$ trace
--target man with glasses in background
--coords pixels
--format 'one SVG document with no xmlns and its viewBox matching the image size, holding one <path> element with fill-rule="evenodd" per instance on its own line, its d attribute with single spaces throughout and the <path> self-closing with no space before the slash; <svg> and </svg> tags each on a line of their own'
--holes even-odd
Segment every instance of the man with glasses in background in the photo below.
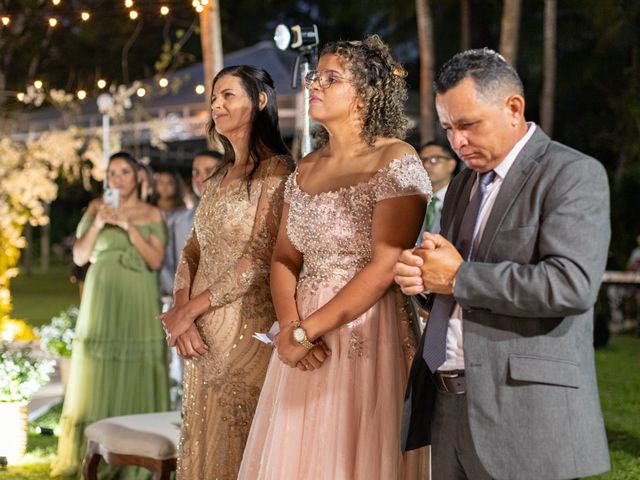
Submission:
<svg viewBox="0 0 640 480">
<path fill-rule="evenodd" d="M 422 234 L 425 232 L 436 233 L 440 233 L 440 220 L 442 207 L 448 187 L 455 173 L 457 165 L 457 161 L 455 155 L 447 144 L 436 141 L 429 141 L 421 146 L 419 150 L 419 155 L 423 165 L 429 176 L 432 183 L 433 196 L 428 206 L 422 228 L 416 245 L 422 244 Z"/>
</svg>

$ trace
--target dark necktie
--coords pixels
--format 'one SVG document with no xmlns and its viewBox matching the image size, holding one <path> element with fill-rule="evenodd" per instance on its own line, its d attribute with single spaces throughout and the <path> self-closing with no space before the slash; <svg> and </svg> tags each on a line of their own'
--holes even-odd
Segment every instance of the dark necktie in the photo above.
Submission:
<svg viewBox="0 0 640 480">
<path fill-rule="evenodd" d="M 435 298 L 430 312 L 425 334 L 425 340 L 422 355 L 430 371 L 434 372 L 446 361 L 446 341 L 449 319 L 455 303 L 454 295 L 445 295 L 437 294 Z M 460 227 L 455 244 L 462 257 L 467 261 L 472 261 L 475 256 L 474 233 L 479 212 L 489 185 L 495 177 L 495 172 L 492 170 L 480 175 L 478 187 L 467 205 Z"/>
</svg>

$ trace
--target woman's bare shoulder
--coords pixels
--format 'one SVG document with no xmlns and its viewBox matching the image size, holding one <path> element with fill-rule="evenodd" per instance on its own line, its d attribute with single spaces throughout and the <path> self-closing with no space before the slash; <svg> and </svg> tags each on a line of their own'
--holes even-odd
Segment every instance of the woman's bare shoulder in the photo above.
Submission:
<svg viewBox="0 0 640 480">
<path fill-rule="evenodd" d="M 103 201 L 102 197 L 97 197 L 99 198 L 92 199 L 87 208 L 87 213 L 91 215 L 95 215 L 103 203 Z"/>
<path fill-rule="evenodd" d="M 388 141 L 383 143 L 380 147 L 378 159 L 378 167 L 383 168 L 394 160 L 403 158 L 406 156 L 418 156 L 416 150 L 408 143 L 398 139 L 388 139 Z"/>
</svg>

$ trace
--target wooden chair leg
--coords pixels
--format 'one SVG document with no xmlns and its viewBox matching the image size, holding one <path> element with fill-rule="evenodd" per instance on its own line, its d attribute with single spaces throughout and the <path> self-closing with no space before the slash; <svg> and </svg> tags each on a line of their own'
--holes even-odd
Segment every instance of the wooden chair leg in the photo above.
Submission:
<svg viewBox="0 0 640 480">
<path fill-rule="evenodd" d="M 98 480 L 98 466 L 101 459 L 101 456 L 99 452 L 99 445 L 93 442 L 89 442 L 88 451 L 84 459 L 83 464 L 83 480 Z"/>
<path fill-rule="evenodd" d="M 156 472 L 154 476 L 155 480 L 170 480 L 171 473 L 175 468 L 170 460 L 163 460 L 160 466 L 160 470 Z"/>
</svg>

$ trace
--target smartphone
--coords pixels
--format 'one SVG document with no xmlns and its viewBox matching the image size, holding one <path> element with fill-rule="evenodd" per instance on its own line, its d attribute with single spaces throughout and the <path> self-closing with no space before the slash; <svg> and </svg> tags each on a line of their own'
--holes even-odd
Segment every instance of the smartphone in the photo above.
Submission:
<svg viewBox="0 0 640 480">
<path fill-rule="evenodd" d="M 103 199 L 105 203 L 113 209 L 116 210 L 119 208 L 120 199 L 119 190 L 114 188 L 105 188 L 103 195 Z"/>
</svg>

